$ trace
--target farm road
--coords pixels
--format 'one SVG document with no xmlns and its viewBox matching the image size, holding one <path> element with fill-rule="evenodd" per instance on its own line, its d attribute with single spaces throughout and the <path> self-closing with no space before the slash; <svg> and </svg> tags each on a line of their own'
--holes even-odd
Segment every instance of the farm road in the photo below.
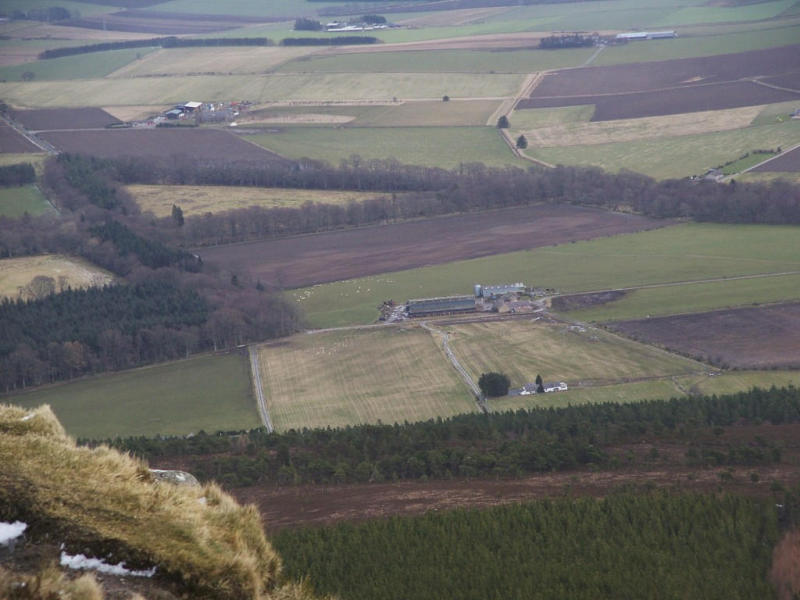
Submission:
<svg viewBox="0 0 800 600">
<path fill-rule="evenodd" d="M 465 369 L 458 360 L 449 345 L 449 334 L 439 329 L 429 325 L 427 321 L 423 321 L 420 326 L 433 334 L 440 336 L 445 353 L 451 363 L 471 390 L 476 399 L 478 406 L 484 413 L 488 413 L 488 409 L 481 391 Z"/>
<path fill-rule="evenodd" d="M 264 396 L 262 382 L 258 360 L 258 354 L 255 346 L 251 345 L 248 348 L 250 360 L 253 383 L 256 395 L 258 411 L 262 421 L 269 434 L 275 430 L 274 429 L 269 415 Z"/>
</svg>

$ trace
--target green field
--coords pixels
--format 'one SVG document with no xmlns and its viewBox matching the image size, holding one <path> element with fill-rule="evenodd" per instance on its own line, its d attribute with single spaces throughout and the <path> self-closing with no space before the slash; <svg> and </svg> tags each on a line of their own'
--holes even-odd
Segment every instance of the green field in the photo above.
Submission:
<svg viewBox="0 0 800 600">
<path fill-rule="evenodd" d="M 344 124 L 348 127 L 404 127 L 425 126 L 442 127 L 483 126 L 499 105 L 501 100 L 452 100 L 446 103 L 440 99 L 432 101 L 417 101 L 377 104 L 351 104 L 340 105 L 320 104 L 300 106 L 278 106 L 261 109 L 250 113 L 240 120 L 240 124 L 260 123 L 289 125 L 296 124 Z"/>
<path fill-rule="evenodd" d="M 286 16 L 287 20 L 299 15 L 314 15 L 317 10 L 330 6 L 338 6 L 339 2 L 309 2 L 302 0 L 227 0 L 223 3 L 212 0 L 172 0 L 158 5 L 152 9 L 164 12 L 232 15 L 251 16 Z"/>
<path fill-rule="evenodd" d="M 305 157 L 324 160 L 336 166 L 344 158 L 356 153 L 365 159 L 382 158 L 396 158 L 400 163 L 453 168 L 462 163 L 479 162 L 492 166 L 505 166 L 510 165 L 525 166 L 529 164 L 515 157 L 494 128 L 485 127 L 452 127 L 332 128 L 298 127 L 284 129 L 279 132 L 245 137 L 251 141 L 288 158 Z"/>
<path fill-rule="evenodd" d="M 552 164 L 595 166 L 614 172 L 624 169 L 632 170 L 658 178 L 673 178 L 705 173 L 708 169 L 725 163 L 755 149 L 772 148 L 777 146 L 790 147 L 800 142 L 800 121 L 795 120 L 768 125 L 752 126 L 734 130 L 666 138 L 659 138 L 582 146 L 573 146 L 542 148 L 528 147 L 527 154 Z"/>
<path fill-rule="evenodd" d="M 184 101 L 188 97 L 197 97 L 207 101 L 228 101 L 232 98 L 244 98 L 257 104 L 292 101 L 314 102 L 347 101 L 387 101 L 419 98 L 428 99 L 440 99 L 446 94 L 453 98 L 502 98 L 516 94 L 524 77 L 516 74 L 414 73 L 392 74 L 326 74 L 272 73 L 263 75 L 185 76 L 124 79 L 110 78 L 75 81 L 10 82 L 0 83 L 0 97 L 12 104 L 31 107 L 45 107 L 161 105 Z"/>
<path fill-rule="evenodd" d="M 30 408 L 46 403 L 50 405 L 67 431 L 73 436 L 100 439 L 119 436 L 183 435 L 201 430 L 209 431 L 249 429 L 260 425 L 250 385 L 249 363 L 246 357 L 235 355 L 205 356 L 50 386 L 14 396 L 4 397 L 4 401 Z"/>
<path fill-rule="evenodd" d="M 486 51 L 466 50 L 410 51 L 342 54 L 331 56 L 314 56 L 295 59 L 281 66 L 279 70 L 289 72 L 385 73 L 430 72 L 444 73 L 451 72 L 474 73 L 529 73 L 549 69 L 579 66 L 595 51 L 591 47 L 558 51 L 528 50 Z"/>
<path fill-rule="evenodd" d="M 8 67 L 0 67 L 0 80 L 16 82 L 23 81 L 23 74 L 28 73 L 33 74 L 33 81 L 94 79 L 101 78 L 134 61 L 152 51 L 152 48 L 135 48 L 93 53 L 42 60 Z"/>
<path fill-rule="evenodd" d="M 14 218 L 20 217 L 27 213 L 34 216 L 54 211 L 53 207 L 35 185 L 24 185 L 26 186 L 8 187 L 0 187 L 0 216 L 4 216 Z"/>
<path fill-rule="evenodd" d="M 797 0 L 774 0 L 770 2 L 761 2 L 734 7 L 728 6 L 692 6 L 680 9 L 655 25 L 661 26 L 676 26 L 697 23 L 709 23 L 764 20 L 776 17 L 793 6 Z"/>
<path fill-rule="evenodd" d="M 565 381 L 574 386 L 608 385 L 627 382 L 632 379 L 678 375 L 694 373 L 705 369 L 699 363 L 598 329 L 540 322 L 514 320 L 510 321 L 477 323 L 447 326 L 445 330 L 451 333 L 450 346 L 458 359 L 476 382 L 482 373 L 494 371 L 502 372 L 509 376 L 512 388 L 534 382 L 539 373 L 545 381 Z"/>
<path fill-rule="evenodd" d="M 293 292 L 312 326 L 321 327 L 370 322 L 377 318 L 376 306 L 389 297 L 401 302 L 411 298 L 470 293 L 473 284 L 519 281 L 538 287 L 552 287 L 564 292 L 599 290 L 669 282 L 693 281 L 709 278 L 800 270 L 800 227 L 744 225 L 684 224 L 657 230 L 474 259 L 298 289 Z"/>
<path fill-rule="evenodd" d="M 259 357 L 265 397 L 273 424 L 277 430 L 308 427 L 342 426 L 361 423 L 417 421 L 475 411 L 477 406 L 465 384 L 461 381 L 432 336 L 421 328 L 393 328 L 298 335 L 288 339 L 260 346 Z"/>
<path fill-rule="evenodd" d="M 628 292 L 622 299 L 594 308 L 572 311 L 563 314 L 573 320 L 601 322 L 608 321 L 633 319 L 664 315 L 697 312 L 748 305 L 800 299 L 800 275 L 785 275 L 780 276 L 733 280 L 641 289 Z"/>
<path fill-rule="evenodd" d="M 4 12 L 11 12 L 17 10 L 21 10 L 26 11 L 35 8 L 45 8 L 53 6 L 61 7 L 74 12 L 76 11 L 85 16 L 92 14 L 115 11 L 119 9 L 109 6 L 101 6 L 100 3 L 82 2 L 71 0 L 58 0 L 58 3 L 51 0 L 3 0 L 2 8 Z"/>
<path fill-rule="evenodd" d="M 314 52 L 318 49 L 311 47 L 283 47 L 277 46 L 259 47 L 249 46 L 237 47 L 206 47 L 162 49 L 114 73 L 113 77 L 135 77 L 161 75 L 218 74 L 222 75 L 262 73 L 272 71 L 278 65 L 293 58 Z"/>
</svg>

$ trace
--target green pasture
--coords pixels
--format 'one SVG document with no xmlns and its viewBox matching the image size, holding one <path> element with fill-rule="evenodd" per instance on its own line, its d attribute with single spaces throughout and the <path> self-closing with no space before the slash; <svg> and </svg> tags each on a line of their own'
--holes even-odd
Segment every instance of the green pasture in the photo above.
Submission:
<svg viewBox="0 0 800 600">
<path fill-rule="evenodd" d="M 302 101 L 307 102 L 386 101 L 419 98 L 435 100 L 446 94 L 453 98 L 504 98 L 517 93 L 524 76 L 515 74 L 417 73 L 389 74 L 357 74 L 272 73 L 261 75 L 184 76 L 123 79 L 109 78 L 72 81 L 0 82 L 0 97 L 12 104 L 31 107 L 55 107 L 161 105 L 184 101 L 188 97 L 197 97 L 209 101 L 228 101 L 232 98 L 242 98 L 258 104 L 273 102 Z"/>
<path fill-rule="evenodd" d="M 499 106 L 500 100 L 452 100 L 448 102 L 438 101 L 406 102 L 396 105 L 388 105 L 372 111 L 367 115 L 361 116 L 347 126 L 382 127 L 443 127 L 484 126 L 489 118 Z"/>
<path fill-rule="evenodd" d="M 359 53 L 306 57 L 295 59 L 281 66 L 279 70 L 289 72 L 396 73 L 419 72 L 508 73 L 531 73 L 537 71 L 582 65 L 594 51 L 593 47 L 550 51 L 525 49 L 498 51 L 458 50 L 414 51 Z"/>
<path fill-rule="evenodd" d="M 3 0 L 2 9 L 5 12 L 10 13 L 16 10 L 26 11 L 34 8 L 38 9 L 56 6 L 66 9 L 74 13 L 76 12 L 84 16 L 95 14 L 112 12 L 120 10 L 119 7 L 91 2 L 82 2 L 71 0 Z"/>
<path fill-rule="evenodd" d="M 722 168 L 722 173 L 725 175 L 733 175 L 757 165 L 774 156 L 776 154 L 768 153 L 750 153 L 750 154 Z"/>
<path fill-rule="evenodd" d="M 23 81 L 23 73 L 33 73 L 33 81 L 91 79 L 101 78 L 126 65 L 153 50 L 152 48 L 138 48 L 117 50 L 77 55 L 43 60 L 38 60 L 34 62 L 0 68 L 0 80 L 11 81 Z"/>
<path fill-rule="evenodd" d="M 0 187 L 0 216 L 15 218 L 21 217 L 26 213 L 35 216 L 53 211 L 53 207 L 46 199 L 37 186 L 33 185 L 23 185 L 25 186 L 4 187 Z"/>
<path fill-rule="evenodd" d="M 791 300 L 800 300 L 800 274 L 716 281 L 708 283 L 699 283 L 632 290 L 619 300 L 593 308 L 566 312 L 565 315 L 574 320 L 600 322 L 644 318 L 648 316 L 656 316 L 685 313 L 701 312 L 711 310 Z"/>
<path fill-rule="evenodd" d="M 800 227 L 782 226 L 699 224 L 691 223 L 643 232 L 492 256 L 326 284 L 295 290 L 291 292 L 304 311 L 311 327 L 324 327 L 373 322 L 377 317 L 376 305 L 389 298 L 402 302 L 409 298 L 429 297 L 471 293 L 474 283 L 522 281 L 529 285 L 555 288 L 564 293 L 621 288 L 668 282 L 695 281 L 710 278 L 800 270 Z M 775 300 L 778 289 L 762 301 Z M 765 290 L 769 290 L 767 279 L 762 281 Z M 789 294 L 791 290 L 788 283 L 783 289 Z"/>
<path fill-rule="evenodd" d="M 612 402 L 624 403 L 675 398 L 684 396 L 688 393 L 695 395 L 728 394 L 748 390 L 754 387 L 768 388 L 772 386 L 800 385 L 800 371 L 733 371 L 718 373 L 710 371 L 706 373 L 684 376 L 668 377 L 652 380 L 604 386 L 580 387 L 572 387 L 566 392 L 551 393 L 525 396 L 509 396 L 488 400 L 489 408 L 496 413 L 511 410 L 537 408 L 559 408 L 571 405 Z"/>
<path fill-rule="evenodd" d="M 310 2 L 303 0 L 227 0 L 223 2 L 212 0 L 172 0 L 155 6 L 148 9 L 164 12 L 195 14 L 207 14 L 279 17 L 284 16 L 288 19 L 292 19 L 297 16 L 314 16 L 317 10 L 330 6 L 339 6 L 342 2 Z"/>
<path fill-rule="evenodd" d="M 752 122 L 753 125 L 765 125 L 785 122 L 790 119 L 791 115 L 797 107 L 798 102 L 794 101 L 766 105 Z M 800 35 L 800 27 L 797 34 Z"/>
<path fill-rule="evenodd" d="M 800 40 L 800 26 L 777 27 L 768 31 L 759 30 L 753 31 L 744 31 L 724 34 L 683 36 L 676 39 L 656 40 L 629 43 L 624 45 L 608 47 L 594 60 L 593 65 L 611 65 L 624 63 L 658 61 L 707 56 L 730 53 L 735 53 L 794 44 Z"/>
<path fill-rule="evenodd" d="M 365 159 L 382 158 L 396 158 L 400 163 L 453 168 L 462 163 L 481 162 L 491 166 L 526 165 L 520 160 L 515 158 L 495 128 L 485 127 L 374 127 L 343 128 L 287 127 L 276 133 L 268 133 L 245 137 L 250 141 L 289 158 L 307 157 L 327 161 L 334 165 L 356 153 Z"/>
<path fill-rule="evenodd" d="M 710 5 L 685 7 L 671 14 L 655 25 L 661 26 L 675 26 L 699 23 L 708 23 L 744 21 L 755 21 L 769 19 L 779 16 L 793 6 L 797 0 L 775 0 L 768 2 L 760 2 L 735 6 L 718 6 Z"/>
<path fill-rule="evenodd" d="M 199 431 L 237 430 L 258 427 L 260 423 L 251 391 L 248 357 L 237 355 L 220 356 L 206 356 L 111 374 L 40 388 L 26 393 L 5 397 L 4 401 L 30 408 L 46 403 L 51 406 L 68 433 L 74 436 L 98 439 L 121 436 L 181 435 Z"/>
<path fill-rule="evenodd" d="M 262 109 L 252 113 L 245 119 L 252 118 L 255 122 L 271 118 L 291 122 L 293 118 L 300 119 L 299 115 L 311 114 L 350 117 L 355 118 L 344 126 L 349 127 L 405 127 L 424 126 L 445 127 L 468 126 L 484 126 L 502 100 L 453 100 L 446 102 L 439 100 L 357 105 L 351 104 L 321 104 L 297 106 L 279 106 Z M 241 123 L 246 124 L 246 119 Z"/>
<path fill-rule="evenodd" d="M 769 125 L 752 126 L 734 130 L 676 137 L 591 145 L 542 148 L 528 147 L 527 154 L 552 164 L 595 166 L 614 172 L 624 169 L 640 172 L 657 178 L 675 178 L 704 173 L 707 169 L 721 165 L 755 149 L 772 148 L 777 146 L 790 147 L 800 142 L 800 121 L 793 120 Z"/>
</svg>

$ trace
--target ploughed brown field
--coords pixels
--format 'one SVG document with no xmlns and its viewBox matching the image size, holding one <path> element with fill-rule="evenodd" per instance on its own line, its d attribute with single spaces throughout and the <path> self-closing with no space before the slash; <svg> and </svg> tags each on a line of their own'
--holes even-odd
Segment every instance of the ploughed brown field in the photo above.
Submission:
<svg viewBox="0 0 800 600">
<path fill-rule="evenodd" d="M 194 250 L 206 262 L 248 273 L 256 280 L 288 288 L 299 287 L 412 268 L 562 243 L 661 227 L 665 222 L 638 216 L 615 213 L 583 207 L 536 205 L 526 207 L 459 215 L 388 225 L 336 231 L 319 234 L 198 249 Z"/>
<path fill-rule="evenodd" d="M 39 135 L 64 152 L 89 154 L 103 158 L 113 158 L 125 156 L 139 156 L 165 158 L 176 156 L 184 156 L 195 160 L 214 161 L 228 163 L 238 161 L 287 161 L 278 155 L 259 147 L 225 131 L 209 129 L 179 128 L 158 128 L 154 129 L 125 129 L 70 131 L 52 131 Z"/>
<path fill-rule="evenodd" d="M 796 45 L 749 52 L 716 56 L 624 65 L 570 69 L 547 74 L 528 99 L 522 101 L 517 108 L 535 108 L 595 104 L 596 110 L 592 120 L 597 121 L 739 107 L 800 99 L 800 93 L 769 87 L 741 79 L 758 78 L 773 85 L 796 82 L 800 70 L 800 46 Z"/>
<path fill-rule="evenodd" d="M 113 123 L 121 123 L 118 119 L 99 108 L 78 108 L 74 109 L 48 109 L 26 110 L 10 110 L 11 117 L 21 123 L 26 129 L 34 131 L 71 129 L 81 129 L 102 128 Z"/>
<path fill-rule="evenodd" d="M 795 173 L 800 172 L 800 146 L 791 151 L 787 152 L 752 170 L 755 172 L 790 172 Z"/>
<path fill-rule="evenodd" d="M 591 121 L 603 121 L 726 109 L 796 100 L 800 101 L 800 94 L 768 87 L 749 81 L 736 81 L 717 84 L 682 86 L 654 92 L 650 91 L 619 94 L 552 98 L 530 98 L 522 101 L 517 108 L 544 108 L 595 104 L 595 109 Z"/>
<path fill-rule="evenodd" d="M 722 366 L 759 369 L 770 368 L 800 368 L 800 302 L 766 307 L 722 310 L 703 313 L 617 322 L 609 324 L 611 328 L 635 339 L 665 347 L 671 350 Z"/>
<path fill-rule="evenodd" d="M 480 508 L 544 498 L 593 496 L 602 497 L 621 489 L 656 487 L 710 493 L 718 491 L 721 485 L 720 475 L 728 471 L 728 467 L 707 468 L 685 465 L 688 444 L 654 441 L 611 449 L 611 453 L 621 456 L 632 451 L 639 466 L 595 472 L 586 469 L 535 475 L 510 480 L 482 480 L 408 481 L 388 483 L 335 485 L 269 486 L 254 486 L 229 490 L 240 502 L 256 504 L 262 513 L 267 528 L 272 531 L 287 527 L 330 524 L 339 521 L 359 521 L 396 515 L 410 515 L 457 508 Z M 741 466 L 732 469 L 733 478 L 722 486 L 727 492 L 766 497 L 771 496 L 770 486 L 773 481 L 779 481 L 788 487 L 800 482 L 799 449 L 800 425 L 753 425 L 729 427 L 712 443 L 723 449 L 730 443 L 751 444 L 757 436 L 782 444 L 782 463 L 768 466 Z M 658 448 L 659 460 L 647 465 L 644 455 L 654 447 Z M 187 468 L 179 461 L 167 461 L 158 468 Z M 750 477 L 754 472 L 759 476 L 755 483 Z"/>
<path fill-rule="evenodd" d="M 0 123 L 0 153 L 30 153 L 41 152 L 42 150 L 28 140 L 11 127 L 4 123 Z"/>
</svg>

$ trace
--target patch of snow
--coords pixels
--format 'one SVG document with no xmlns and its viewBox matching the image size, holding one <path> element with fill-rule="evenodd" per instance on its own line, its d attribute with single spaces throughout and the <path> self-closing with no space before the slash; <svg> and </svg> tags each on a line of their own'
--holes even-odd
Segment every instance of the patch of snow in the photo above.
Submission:
<svg viewBox="0 0 800 600">
<path fill-rule="evenodd" d="M 147 570 L 132 570 L 125 568 L 123 561 L 115 565 L 108 564 L 104 560 L 95 558 L 89 558 L 82 554 L 70 555 L 62 551 L 60 559 L 60 565 L 74 569 L 90 569 L 105 573 L 122 576 L 145 577 L 151 577 L 155 574 L 156 570 L 155 566 Z"/>
<path fill-rule="evenodd" d="M 12 523 L 4 522 L 0 522 L 0 545 L 9 545 L 12 541 L 21 536 L 27 527 L 27 524 L 19 521 L 16 521 Z"/>
<path fill-rule="evenodd" d="M 34 418 L 35 414 L 36 413 L 30 413 L 19 419 L 24 422 Z"/>
</svg>

